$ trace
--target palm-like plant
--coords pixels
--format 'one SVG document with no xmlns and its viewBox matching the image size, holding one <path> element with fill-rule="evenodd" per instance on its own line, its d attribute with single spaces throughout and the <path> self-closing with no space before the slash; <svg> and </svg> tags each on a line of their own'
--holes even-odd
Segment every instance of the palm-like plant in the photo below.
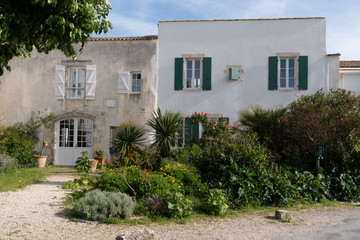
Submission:
<svg viewBox="0 0 360 240">
<path fill-rule="evenodd" d="M 119 155 L 121 151 L 125 154 L 123 155 L 126 156 L 131 152 L 135 150 L 136 150 L 144 145 L 146 141 L 145 133 L 146 133 L 144 128 L 136 125 L 132 123 L 122 123 L 120 126 L 115 129 L 114 135 L 112 139 L 112 148 L 116 153 L 116 155 Z"/>
<path fill-rule="evenodd" d="M 171 151 L 172 147 L 177 144 L 181 145 L 182 138 L 178 133 L 182 131 L 183 122 L 183 118 L 181 113 L 175 113 L 166 111 L 163 115 L 159 107 L 153 114 L 151 118 L 148 120 L 147 125 L 154 129 L 156 132 L 156 138 L 152 146 L 156 148 L 160 151 L 160 155 L 164 157 L 169 156 Z"/>
</svg>

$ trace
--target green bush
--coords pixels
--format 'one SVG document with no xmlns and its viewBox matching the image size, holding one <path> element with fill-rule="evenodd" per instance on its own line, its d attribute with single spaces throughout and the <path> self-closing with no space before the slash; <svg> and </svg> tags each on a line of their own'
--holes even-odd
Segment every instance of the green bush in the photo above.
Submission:
<svg viewBox="0 0 360 240">
<path fill-rule="evenodd" d="M 334 174 L 331 180 L 331 192 L 334 198 L 340 201 L 354 202 L 358 202 L 360 199 L 360 174 L 359 170 L 355 170 L 354 172 L 349 172 L 341 173 L 340 175 Z"/>
<path fill-rule="evenodd" d="M 83 151 L 82 153 L 81 151 L 81 156 L 77 158 L 76 163 L 76 168 L 78 172 L 84 172 L 86 173 L 90 171 L 90 160 L 88 156 L 86 155 L 89 154 L 85 151 Z"/>
<path fill-rule="evenodd" d="M 11 174 L 15 172 L 18 168 L 17 160 L 13 158 L 3 154 L 0 154 L 0 175 L 3 174 Z"/>
<path fill-rule="evenodd" d="M 182 218 L 188 216 L 192 213 L 193 207 L 193 202 L 189 199 L 184 196 L 181 192 L 177 191 L 168 191 L 161 195 L 160 194 L 160 198 L 165 200 L 168 204 L 168 211 L 171 217 L 176 218 Z"/>
<path fill-rule="evenodd" d="M 195 169 L 187 166 L 183 164 L 177 162 L 173 162 L 162 166 L 161 168 L 160 166 L 159 174 L 161 174 L 164 176 L 172 176 L 175 180 L 181 187 L 184 191 L 186 195 L 200 196 L 205 190 L 205 186 L 201 181 L 200 176 L 196 171 Z"/>
<path fill-rule="evenodd" d="M 227 200 L 222 189 L 210 189 L 206 195 L 202 200 L 202 206 L 204 211 L 211 214 L 218 215 L 225 215 L 227 208 L 228 210 Z"/>
<path fill-rule="evenodd" d="M 27 137 L 27 133 L 22 123 L 18 123 L 14 125 L 6 128 L 1 131 L 0 138 L 0 150 L 1 152 L 18 160 L 18 165 L 25 165 L 30 163 L 33 159 L 33 155 L 32 151 L 35 145 L 35 142 Z"/>
<path fill-rule="evenodd" d="M 80 198 L 78 202 L 76 202 L 73 209 L 76 215 L 81 218 L 89 220 L 93 220 L 103 222 L 110 217 L 115 218 L 126 218 L 131 217 L 133 211 L 136 204 L 129 196 L 123 193 L 105 192 L 96 189 L 96 190 L 86 193 L 84 197 Z"/>
</svg>

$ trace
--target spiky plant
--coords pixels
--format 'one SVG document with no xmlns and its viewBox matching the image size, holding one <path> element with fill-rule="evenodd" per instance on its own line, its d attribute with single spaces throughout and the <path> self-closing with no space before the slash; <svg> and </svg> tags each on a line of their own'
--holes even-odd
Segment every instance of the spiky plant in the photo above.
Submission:
<svg viewBox="0 0 360 240">
<path fill-rule="evenodd" d="M 162 157 L 169 156 L 173 146 L 177 144 L 181 144 L 181 137 L 178 133 L 182 131 L 183 122 L 183 118 L 181 113 L 175 113 L 167 111 L 164 113 L 162 113 L 159 107 L 153 114 L 151 118 L 148 120 L 147 125 L 154 129 L 156 133 L 156 138 L 152 146 L 158 149 Z"/>
<path fill-rule="evenodd" d="M 118 127 L 115 129 L 113 138 L 112 139 L 112 148 L 115 152 L 118 156 L 122 151 L 126 157 L 131 151 L 136 150 L 141 147 L 145 145 L 146 139 L 145 133 L 146 133 L 145 129 L 143 127 L 135 125 L 134 123 L 128 123 L 123 123 Z"/>
</svg>

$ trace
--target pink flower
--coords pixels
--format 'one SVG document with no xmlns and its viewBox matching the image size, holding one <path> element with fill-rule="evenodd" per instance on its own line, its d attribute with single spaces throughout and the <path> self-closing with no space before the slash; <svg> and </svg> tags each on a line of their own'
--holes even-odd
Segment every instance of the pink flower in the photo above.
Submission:
<svg viewBox="0 0 360 240">
<path fill-rule="evenodd" d="M 204 114 L 202 111 L 201 114 Z"/>
<path fill-rule="evenodd" d="M 215 130 L 215 127 L 212 128 Z"/>
<path fill-rule="evenodd" d="M 189 115 L 186 116 L 189 117 Z"/>
<path fill-rule="evenodd" d="M 233 127 L 233 124 L 230 124 L 230 127 Z"/>
<path fill-rule="evenodd" d="M 197 112 L 194 113 L 197 114 Z"/>
</svg>

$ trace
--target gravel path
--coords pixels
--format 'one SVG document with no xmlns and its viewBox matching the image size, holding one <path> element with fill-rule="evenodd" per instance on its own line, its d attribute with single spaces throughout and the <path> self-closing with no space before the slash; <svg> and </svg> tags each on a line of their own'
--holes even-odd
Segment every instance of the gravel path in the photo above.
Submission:
<svg viewBox="0 0 360 240">
<path fill-rule="evenodd" d="M 320 227 L 339 223 L 352 216 L 360 215 L 360 208 L 351 207 L 322 209 L 308 209 L 293 213 L 293 221 L 289 223 L 279 222 L 266 214 L 256 213 L 237 218 L 219 218 L 184 224 L 151 224 L 147 226 L 140 225 L 132 227 L 117 225 L 108 225 L 85 221 L 71 221 L 62 214 L 63 199 L 65 191 L 59 186 L 73 177 L 61 176 L 51 176 L 43 183 L 30 186 L 20 191 L 0 193 L 0 240 L 14 239 L 29 239 L 33 240 L 58 239 L 74 240 L 108 239 L 114 240 L 116 236 L 124 230 L 143 229 L 147 227 L 155 231 L 155 239 L 224 239 L 228 240 L 232 239 L 241 240 L 249 239 L 253 240 L 274 239 L 281 236 L 286 236 L 301 232 L 306 232 Z"/>
</svg>

